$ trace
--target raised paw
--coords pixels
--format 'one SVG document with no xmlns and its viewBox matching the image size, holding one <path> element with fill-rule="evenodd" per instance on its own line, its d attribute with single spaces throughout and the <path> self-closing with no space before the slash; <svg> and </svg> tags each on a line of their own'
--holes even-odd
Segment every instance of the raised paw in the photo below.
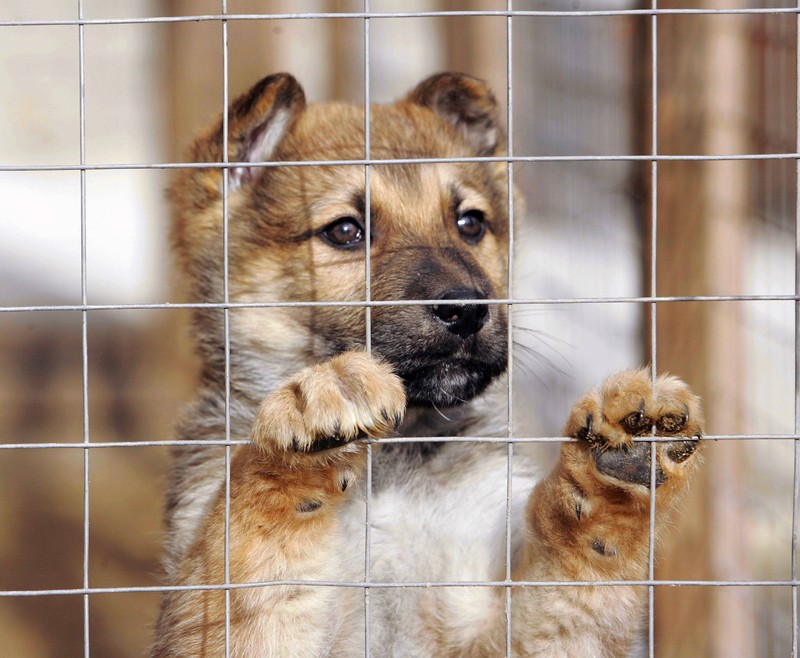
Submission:
<svg viewBox="0 0 800 658">
<path fill-rule="evenodd" d="M 405 393 L 401 380 L 393 372 L 390 366 L 363 352 L 346 352 L 325 362 L 304 368 L 266 398 L 260 406 L 253 434 L 253 441 L 264 449 L 295 453 L 318 453 L 348 446 L 356 439 L 366 437 L 380 437 L 394 430 L 401 420 L 405 409 Z"/>
<path fill-rule="evenodd" d="M 658 441 L 655 474 L 657 488 L 673 475 L 680 479 L 695 452 L 703 432 L 703 418 L 699 399 L 683 381 L 668 375 L 659 376 L 653 386 L 649 371 L 644 369 L 619 373 L 608 378 L 600 390 L 593 390 L 575 405 L 565 428 L 565 435 L 583 440 L 566 448 L 569 453 L 571 448 L 576 459 L 582 457 L 594 465 L 599 475 L 621 482 L 649 487 L 652 473 L 651 443 L 632 439 L 652 435 L 654 427 L 656 437 L 688 437 L 674 442 Z"/>
</svg>

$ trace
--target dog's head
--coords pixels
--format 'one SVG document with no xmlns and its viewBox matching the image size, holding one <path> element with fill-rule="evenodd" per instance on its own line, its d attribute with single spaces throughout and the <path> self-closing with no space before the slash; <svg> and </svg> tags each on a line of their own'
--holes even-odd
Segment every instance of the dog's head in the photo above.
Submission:
<svg viewBox="0 0 800 658">
<path fill-rule="evenodd" d="M 275 162 L 363 160 L 366 156 L 364 107 L 340 104 L 306 105 L 303 90 L 293 77 L 282 73 L 265 78 L 231 105 L 228 115 L 228 161 L 243 164 L 229 169 L 227 183 L 228 273 L 231 302 L 355 302 L 367 299 L 366 276 L 367 205 L 371 224 L 370 300 L 433 300 L 429 305 L 373 306 L 370 317 L 372 350 L 390 362 L 405 381 L 410 404 L 454 405 L 478 395 L 507 365 L 505 307 L 480 302 L 506 295 L 508 226 L 508 187 L 506 163 L 463 162 L 356 165 L 273 166 Z M 446 73 L 427 78 L 398 103 L 370 107 L 370 158 L 384 160 L 475 157 L 503 154 L 495 99 L 484 83 L 469 76 Z M 275 368 L 277 362 L 307 363 L 365 345 L 367 311 L 363 306 L 235 308 L 229 313 L 233 378 L 257 380 L 259 370 Z M 194 301 L 223 301 L 223 169 L 186 169 L 170 189 L 175 212 L 172 242 Z M 198 312 L 196 326 L 207 368 L 213 370 L 221 364 L 222 326 L 219 312 Z M 222 121 L 194 144 L 192 156 L 196 162 L 223 162 Z M 265 161 L 271 166 L 246 166 Z"/>
</svg>

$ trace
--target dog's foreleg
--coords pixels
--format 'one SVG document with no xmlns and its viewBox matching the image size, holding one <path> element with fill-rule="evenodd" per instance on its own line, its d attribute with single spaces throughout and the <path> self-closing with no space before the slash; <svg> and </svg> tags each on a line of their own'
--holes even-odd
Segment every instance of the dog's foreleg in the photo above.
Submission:
<svg viewBox="0 0 800 658">
<path fill-rule="evenodd" d="M 253 432 L 253 443 L 236 449 L 231 463 L 229 515 L 223 487 L 189 553 L 180 566 L 176 586 L 213 586 L 208 589 L 172 591 L 165 597 L 154 656 L 224 656 L 226 635 L 232 656 L 326 656 L 332 641 L 337 618 L 337 596 L 333 587 L 307 585 L 297 581 L 328 581 L 340 579 L 338 543 L 338 510 L 364 466 L 366 446 L 354 440 L 363 436 L 379 436 L 393 429 L 404 413 L 405 399 L 402 384 L 388 366 L 363 353 L 350 352 L 302 370 L 263 402 Z M 226 516 L 229 522 L 228 545 L 228 581 L 233 585 L 226 603 L 225 587 L 218 587 L 226 582 Z"/>
<path fill-rule="evenodd" d="M 680 379 L 660 376 L 654 390 L 647 370 L 623 372 L 607 379 L 600 391 L 593 391 L 574 406 L 564 434 L 579 441 L 563 444 L 560 460 L 554 470 L 535 486 L 527 505 L 525 550 L 513 579 L 531 582 L 610 581 L 645 580 L 648 574 L 651 467 L 651 443 L 631 441 L 634 436 L 649 436 L 654 425 L 658 436 L 676 436 L 676 441 L 658 443 L 655 473 L 657 529 L 674 506 L 699 462 L 695 455 L 703 425 L 699 400 Z M 644 617 L 646 586 L 535 586 L 515 588 L 512 594 L 512 637 L 515 656 L 624 656 Z"/>
</svg>

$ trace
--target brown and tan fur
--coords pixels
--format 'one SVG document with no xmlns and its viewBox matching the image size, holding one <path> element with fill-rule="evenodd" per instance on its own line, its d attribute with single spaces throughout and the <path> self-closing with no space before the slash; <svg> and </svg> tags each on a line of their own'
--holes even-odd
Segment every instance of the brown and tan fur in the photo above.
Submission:
<svg viewBox="0 0 800 658">
<path fill-rule="evenodd" d="M 224 440 L 226 325 L 230 360 L 230 437 L 251 442 L 231 448 L 229 502 L 229 648 L 232 656 L 358 656 L 366 652 L 364 589 L 305 584 L 301 581 L 361 583 L 365 578 L 366 437 L 503 436 L 507 316 L 503 305 L 479 303 L 506 295 L 508 227 L 506 166 L 503 162 L 374 165 L 370 168 L 371 298 L 375 300 L 435 300 L 435 305 L 376 306 L 371 310 L 372 353 L 365 352 L 366 311 L 359 306 L 233 307 L 226 317 L 219 308 L 197 309 L 194 328 L 203 365 L 198 397 L 178 425 L 180 438 Z M 616 374 L 576 404 L 563 431 L 578 441 L 564 443 L 557 466 L 545 474 L 533 450 L 520 443 L 515 449 L 511 500 L 513 579 L 524 583 L 646 579 L 649 552 L 650 444 L 632 440 L 652 432 L 678 439 L 657 444 L 657 524 L 660 529 L 697 465 L 695 449 L 703 424 L 699 401 L 680 380 L 639 370 Z M 228 159 L 235 164 L 228 176 L 228 275 L 232 303 L 364 301 L 366 293 L 364 236 L 345 242 L 365 222 L 365 168 L 359 165 L 258 167 L 246 163 L 364 158 L 364 108 L 337 104 L 307 106 L 300 86 L 289 74 L 269 76 L 233 103 L 229 112 Z M 422 442 L 373 447 L 369 578 L 374 582 L 494 582 L 505 580 L 506 448 L 501 444 Z M 219 445 L 178 448 L 167 505 L 167 584 L 178 588 L 164 595 L 152 656 L 221 656 L 226 648 L 226 603 L 224 589 L 180 589 L 186 586 L 225 585 L 225 450 Z M 502 656 L 507 650 L 504 587 L 438 587 L 371 588 L 369 637 L 373 656 Z M 456 73 L 425 80 L 401 102 L 371 108 L 371 156 L 377 159 L 503 156 L 495 99 L 482 82 Z M 512 588 L 511 648 L 514 656 L 619 656 L 630 650 L 643 612 L 642 586 L 528 586 Z M 211 167 L 184 171 L 172 187 L 174 249 L 192 301 L 223 302 L 223 171 Z M 196 142 L 191 156 L 199 162 L 223 161 L 220 122 Z"/>
</svg>

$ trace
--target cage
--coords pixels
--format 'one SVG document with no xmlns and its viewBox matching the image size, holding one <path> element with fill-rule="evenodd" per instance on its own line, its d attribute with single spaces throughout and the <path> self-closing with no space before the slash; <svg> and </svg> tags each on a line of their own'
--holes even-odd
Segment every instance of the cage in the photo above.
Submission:
<svg viewBox="0 0 800 658">
<path fill-rule="evenodd" d="M 184 335 L 188 310 L 171 283 L 166 234 L 169 221 L 162 194 L 192 135 L 222 111 L 227 100 L 266 73 L 288 69 L 300 78 L 312 100 L 388 102 L 436 70 L 462 70 L 491 82 L 500 100 L 510 135 L 508 166 L 529 207 L 515 237 L 509 304 L 513 313 L 509 442 L 550 438 L 556 448 L 561 424 L 576 396 L 607 373 L 643 362 L 684 377 L 704 397 L 710 434 L 705 466 L 667 540 L 651 561 L 645 655 L 797 655 L 797 458 L 797 313 L 798 5 L 788 0 L 602 0 L 301 0 L 41 0 L 0 8 L 0 56 L 7 81 L 0 89 L 0 184 L 5 202 L 0 210 L 0 507 L 0 631 L 6 655 L 141 655 L 149 643 L 158 606 L 163 485 L 172 441 L 171 424 L 191 392 L 196 366 Z"/>
</svg>

